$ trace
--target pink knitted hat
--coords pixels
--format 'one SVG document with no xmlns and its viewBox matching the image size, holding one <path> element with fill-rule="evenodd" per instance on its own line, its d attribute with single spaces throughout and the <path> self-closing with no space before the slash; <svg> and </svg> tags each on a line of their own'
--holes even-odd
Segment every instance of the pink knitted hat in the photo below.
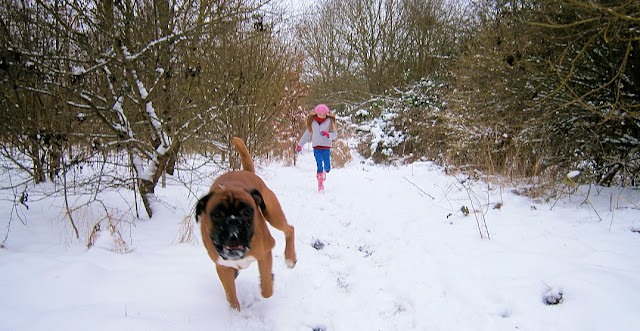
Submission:
<svg viewBox="0 0 640 331">
<path fill-rule="evenodd" d="M 317 114 L 328 114 L 330 110 L 329 109 L 327 105 L 323 104 L 320 104 L 315 107 L 314 112 Z"/>
</svg>

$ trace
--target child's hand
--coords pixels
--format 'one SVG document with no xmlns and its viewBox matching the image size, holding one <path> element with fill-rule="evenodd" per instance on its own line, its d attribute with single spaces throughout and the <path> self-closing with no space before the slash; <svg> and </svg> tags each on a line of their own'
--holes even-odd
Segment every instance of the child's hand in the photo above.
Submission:
<svg viewBox="0 0 640 331">
<path fill-rule="evenodd" d="M 326 137 L 329 138 L 329 133 L 325 131 L 322 131 L 321 134 Z"/>
<path fill-rule="evenodd" d="M 295 150 L 297 151 L 295 152 L 301 152 L 302 151 L 302 147 L 301 146 L 297 146 Z"/>
</svg>

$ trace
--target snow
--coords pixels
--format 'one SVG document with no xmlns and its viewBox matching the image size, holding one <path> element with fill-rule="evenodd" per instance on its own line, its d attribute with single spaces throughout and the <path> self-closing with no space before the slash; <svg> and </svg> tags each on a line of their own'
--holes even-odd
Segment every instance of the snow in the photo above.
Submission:
<svg viewBox="0 0 640 331">
<path fill-rule="evenodd" d="M 72 74 L 75 75 L 81 75 L 86 73 L 86 69 L 83 67 L 73 66 L 72 69 Z"/>
<path fill-rule="evenodd" d="M 397 166 L 379 166 L 357 159 L 328 175 L 324 195 L 316 193 L 313 155 L 307 148 L 300 154 L 297 167 L 257 162 L 257 172 L 276 193 L 291 225 L 295 226 L 298 263 L 294 269 L 287 269 L 283 256 L 284 236 L 276 230 L 271 231 L 278 244 L 274 250 L 275 295 L 268 299 L 261 298 L 256 262 L 241 272 L 236 281 L 242 312 L 230 310 L 213 264 L 199 240 L 179 244 L 187 219 L 196 236 L 200 235 L 192 213 L 197 197 L 205 194 L 213 178 L 192 183 L 196 198 L 169 176 L 167 187 L 155 189 L 162 203 L 156 203 L 154 218 L 137 220 L 134 225 L 120 224 L 120 234 L 130 253 L 119 254 L 113 237 L 104 228 L 91 249 L 71 236 L 60 201 L 31 199 L 28 210 L 21 211 L 24 222 L 14 219 L 0 256 L 0 330 L 493 330 L 635 330 L 640 323 L 640 233 L 634 232 L 639 226 L 638 191 L 617 189 L 587 190 L 591 204 L 584 204 L 585 196 L 563 196 L 562 200 L 542 204 L 512 193 L 509 188 L 468 180 L 463 188 L 460 176 L 445 175 L 441 168 L 426 162 Z M 3 229 L 12 210 L 12 197 L 3 196 L 0 202 Z M 483 214 L 492 239 L 480 239 L 475 215 Z M 97 222 L 88 214 L 75 220 L 81 225 Z M 113 204 L 133 195 L 127 191 L 107 201 Z M 131 210 L 131 201 L 120 203 L 121 210 Z M 464 205 L 472 211 L 467 217 L 460 210 Z M 593 209 L 605 220 L 600 222 Z"/>
<path fill-rule="evenodd" d="M 581 173 L 581 172 L 577 170 L 573 170 L 575 171 L 572 171 L 567 174 L 567 178 L 572 179 L 580 175 Z"/>
<path fill-rule="evenodd" d="M 549 290 L 545 293 L 544 298 L 544 303 L 546 304 L 553 305 L 561 303 L 563 299 L 563 293 L 561 289 L 555 288 L 549 288 Z"/>
</svg>

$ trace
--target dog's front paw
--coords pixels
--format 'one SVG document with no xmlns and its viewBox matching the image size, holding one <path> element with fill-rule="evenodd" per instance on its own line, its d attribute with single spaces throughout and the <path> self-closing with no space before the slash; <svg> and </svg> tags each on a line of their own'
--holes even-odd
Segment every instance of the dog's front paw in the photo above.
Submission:
<svg viewBox="0 0 640 331">
<path fill-rule="evenodd" d="M 297 260 L 286 259 L 286 264 L 288 268 L 294 268 L 297 262 Z"/>
<path fill-rule="evenodd" d="M 240 312 L 241 310 L 239 302 L 235 301 L 237 302 L 231 303 L 230 301 L 230 308 L 231 308 L 236 311 Z"/>
</svg>

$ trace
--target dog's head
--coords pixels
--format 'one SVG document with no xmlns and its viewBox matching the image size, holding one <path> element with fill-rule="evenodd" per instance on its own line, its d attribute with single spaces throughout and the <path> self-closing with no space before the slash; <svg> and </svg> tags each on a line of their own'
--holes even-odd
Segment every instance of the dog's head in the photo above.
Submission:
<svg viewBox="0 0 640 331">
<path fill-rule="evenodd" d="M 264 210 L 265 206 L 262 196 L 257 189 L 249 192 L 241 190 L 218 189 L 211 192 L 198 201 L 195 212 L 197 222 L 201 222 L 205 244 L 212 244 L 219 256 L 226 260 L 238 260 L 244 258 L 246 253 L 250 250 L 254 231 L 255 217 L 262 217 L 261 210 Z M 207 243 L 208 239 L 212 242 Z"/>
</svg>

